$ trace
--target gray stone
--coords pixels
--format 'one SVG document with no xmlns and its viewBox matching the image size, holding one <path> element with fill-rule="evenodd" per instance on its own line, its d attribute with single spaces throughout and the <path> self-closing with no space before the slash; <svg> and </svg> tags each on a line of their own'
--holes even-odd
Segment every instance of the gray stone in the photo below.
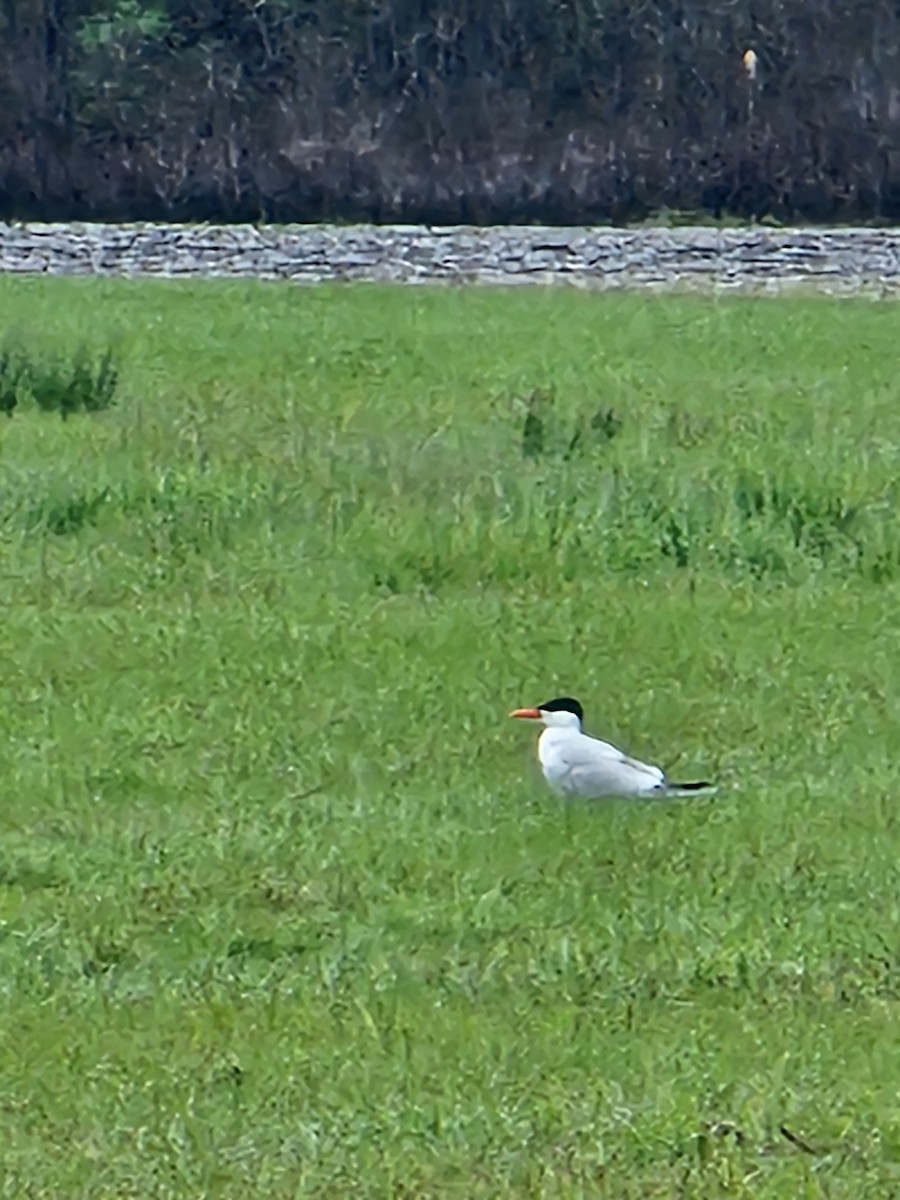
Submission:
<svg viewBox="0 0 900 1200">
<path fill-rule="evenodd" d="M 629 287 L 747 290 L 770 295 L 789 286 L 845 295 L 863 292 L 887 295 L 900 294 L 900 231 L 864 229 L 797 229 L 689 227 L 622 229 L 608 227 L 560 229 L 535 226 L 471 227 L 385 226 L 270 226 L 50 224 L 0 224 L 0 271 L 21 274 L 97 275 L 287 279 L 300 283 L 339 279 L 384 281 L 543 284 L 558 282 L 595 289 Z"/>
</svg>

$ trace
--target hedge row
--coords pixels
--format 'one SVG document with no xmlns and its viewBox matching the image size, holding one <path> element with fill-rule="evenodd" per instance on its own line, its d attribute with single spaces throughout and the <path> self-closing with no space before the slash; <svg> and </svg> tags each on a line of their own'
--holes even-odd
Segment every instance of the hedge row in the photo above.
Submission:
<svg viewBox="0 0 900 1200">
<path fill-rule="evenodd" d="M 0 216 L 39 219 L 162 220 L 353 220 L 574 223 L 641 219 L 660 210 L 812 221 L 900 218 L 900 96 L 893 56 L 900 39 L 900 10 L 894 0 L 494 0 L 155 0 L 4 0 L 0 22 Z M 747 49 L 755 54 L 755 74 L 743 62 Z"/>
</svg>

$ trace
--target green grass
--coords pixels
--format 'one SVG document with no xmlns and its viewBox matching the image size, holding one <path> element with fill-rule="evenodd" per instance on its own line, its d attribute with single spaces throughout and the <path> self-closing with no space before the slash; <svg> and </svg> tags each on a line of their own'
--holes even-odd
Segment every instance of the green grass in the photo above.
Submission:
<svg viewBox="0 0 900 1200">
<path fill-rule="evenodd" d="M 10 337 L 47 356 L 112 348 L 120 371 L 114 408 L 65 420 L 24 403 L 0 424 L 2 747 L 0 758 L 1 1194 L 19 1197 L 767 1197 L 885 1198 L 900 1193 L 900 1068 L 893 1052 L 900 1002 L 897 752 L 900 715 L 897 309 L 868 303 L 600 296 L 538 289 L 516 292 L 0 279 L 0 317 Z M 564 806 L 547 792 L 533 765 L 532 733 L 505 713 L 562 691 L 585 701 L 589 726 L 679 775 L 714 775 L 722 784 L 715 802 Z"/>
</svg>

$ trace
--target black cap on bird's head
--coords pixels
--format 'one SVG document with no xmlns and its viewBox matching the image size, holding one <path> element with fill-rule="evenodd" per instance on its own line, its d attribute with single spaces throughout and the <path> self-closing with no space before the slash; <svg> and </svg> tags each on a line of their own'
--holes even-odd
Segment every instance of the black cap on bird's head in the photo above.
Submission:
<svg viewBox="0 0 900 1200">
<path fill-rule="evenodd" d="M 571 723 L 566 717 L 575 717 L 580 728 L 584 714 L 582 706 L 578 700 L 571 697 L 558 697 L 533 708 L 523 708 L 512 711 L 509 716 L 525 719 L 540 720 L 546 725 L 565 724 Z"/>
<path fill-rule="evenodd" d="M 582 705 L 578 700 L 571 697 L 562 697 L 553 699 L 538 706 L 540 711 L 549 712 L 567 712 L 572 713 L 578 717 L 579 721 L 583 720 L 584 713 Z"/>
</svg>

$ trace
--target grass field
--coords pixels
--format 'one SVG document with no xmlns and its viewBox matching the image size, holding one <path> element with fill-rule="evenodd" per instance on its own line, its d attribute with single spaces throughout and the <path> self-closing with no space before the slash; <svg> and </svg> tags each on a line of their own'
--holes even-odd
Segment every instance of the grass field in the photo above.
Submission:
<svg viewBox="0 0 900 1200">
<path fill-rule="evenodd" d="M 0 427 L 2 723 L 0 877 L 0 1195 L 20 1197 L 652 1197 L 879 1198 L 900 1195 L 900 988 L 898 775 L 900 628 L 898 309 L 873 303 L 596 296 L 566 291 L 396 290 L 0 278 L 0 318 L 10 337 L 39 355 L 114 346 L 121 376 L 114 408 L 64 420 L 23 403 Z M 584 700 L 588 726 L 680 776 L 715 776 L 722 788 L 714 801 L 563 807 L 535 771 L 532 731 L 505 714 L 565 691 Z"/>
</svg>

